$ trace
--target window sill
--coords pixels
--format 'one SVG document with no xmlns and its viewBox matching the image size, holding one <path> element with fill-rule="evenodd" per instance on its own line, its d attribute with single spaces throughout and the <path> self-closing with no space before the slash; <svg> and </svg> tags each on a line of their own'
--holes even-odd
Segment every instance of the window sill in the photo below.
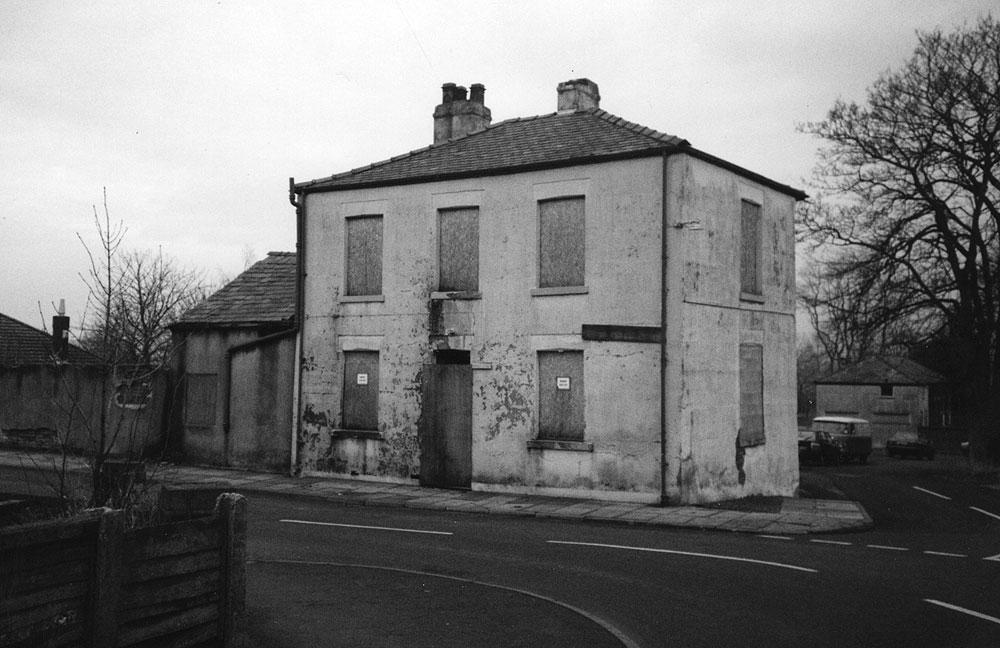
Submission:
<svg viewBox="0 0 1000 648">
<path fill-rule="evenodd" d="M 742 292 L 741 291 L 739 300 L 742 302 L 746 302 L 760 304 L 765 304 L 765 297 L 761 294 Z"/>
<path fill-rule="evenodd" d="M 385 300 L 384 295 L 361 295 L 359 296 L 341 296 L 338 300 L 342 303 L 354 303 L 377 302 L 384 302 Z"/>
<path fill-rule="evenodd" d="M 586 294 L 590 291 L 587 286 L 561 286 L 559 287 L 533 288 L 530 292 L 531 296 L 548 296 L 571 295 Z"/>
<path fill-rule="evenodd" d="M 530 450 L 559 450 L 581 452 L 593 452 L 593 442 L 561 440 L 541 439 L 529 439 L 526 446 Z"/>
<path fill-rule="evenodd" d="M 477 300 L 482 299 L 482 293 L 479 291 L 433 291 L 430 296 L 430 300 Z"/>
<path fill-rule="evenodd" d="M 382 435 L 376 430 L 348 429 L 333 429 L 330 433 L 332 438 L 354 438 L 363 439 L 382 440 Z"/>
</svg>

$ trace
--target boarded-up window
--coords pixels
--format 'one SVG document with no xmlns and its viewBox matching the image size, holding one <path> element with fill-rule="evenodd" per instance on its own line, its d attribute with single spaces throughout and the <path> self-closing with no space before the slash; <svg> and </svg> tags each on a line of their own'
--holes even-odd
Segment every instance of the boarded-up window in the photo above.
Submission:
<svg viewBox="0 0 1000 648">
<path fill-rule="evenodd" d="M 343 423 L 344 428 L 358 430 L 378 430 L 378 403 L 379 375 L 378 371 L 379 355 L 377 351 L 345 351 L 344 356 Z"/>
<path fill-rule="evenodd" d="M 741 292 L 756 295 L 761 295 L 761 206 L 745 200 L 741 202 L 740 238 L 741 242 L 741 262 L 740 266 L 741 278 Z"/>
<path fill-rule="evenodd" d="M 359 216 L 346 219 L 346 296 L 380 295 L 382 291 L 382 267 L 383 225 L 382 216 Z"/>
<path fill-rule="evenodd" d="M 739 350 L 740 416 L 740 425 L 738 437 L 739 447 L 745 447 L 759 445 L 765 443 L 763 401 L 763 346 L 758 344 L 741 344 Z"/>
<path fill-rule="evenodd" d="M 583 441 L 585 424 L 584 409 L 583 351 L 540 351 L 538 355 L 539 375 L 539 439 Z"/>
<path fill-rule="evenodd" d="M 185 379 L 185 424 L 190 427 L 214 427 L 216 416 L 216 396 L 217 374 L 186 374 Z"/>
<path fill-rule="evenodd" d="M 539 288 L 574 286 L 585 286 L 585 208 L 583 196 L 542 201 L 539 205 Z"/>
<path fill-rule="evenodd" d="M 446 209 L 439 212 L 439 291 L 478 291 L 479 252 L 479 208 Z"/>
</svg>

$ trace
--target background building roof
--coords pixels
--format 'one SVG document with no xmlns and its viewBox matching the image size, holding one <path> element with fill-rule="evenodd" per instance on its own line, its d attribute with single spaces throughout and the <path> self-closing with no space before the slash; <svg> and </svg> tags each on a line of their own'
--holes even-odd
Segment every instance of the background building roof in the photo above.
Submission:
<svg viewBox="0 0 1000 648">
<path fill-rule="evenodd" d="M 467 177 L 513 173 L 528 170 L 659 154 L 664 151 L 679 149 L 801 199 L 806 196 L 801 191 L 775 182 L 692 148 L 686 140 L 633 123 L 600 109 L 592 108 L 502 121 L 467 135 L 330 177 L 296 184 L 295 189 L 302 192 L 324 191 L 373 186 L 415 183 Z"/>
<path fill-rule="evenodd" d="M 53 363 L 53 343 L 51 334 L 0 313 L 0 366 L 8 367 L 44 365 Z M 69 344 L 65 362 L 78 365 L 95 365 L 102 364 L 101 359 L 76 345 Z"/>
<path fill-rule="evenodd" d="M 927 385 L 947 382 L 943 376 L 913 361 L 903 357 L 887 357 L 867 360 L 847 367 L 815 381 L 818 384 L 866 384 Z"/>
<path fill-rule="evenodd" d="M 221 327 L 233 327 L 254 326 L 265 324 L 290 324 L 294 321 L 296 296 L 296 254 L 292 252 L 269 252 L 267 257 L 253 265 L 204 301 L 185 312 L 171 328 L 200 327 L 206 326 Z"/>
</svg>

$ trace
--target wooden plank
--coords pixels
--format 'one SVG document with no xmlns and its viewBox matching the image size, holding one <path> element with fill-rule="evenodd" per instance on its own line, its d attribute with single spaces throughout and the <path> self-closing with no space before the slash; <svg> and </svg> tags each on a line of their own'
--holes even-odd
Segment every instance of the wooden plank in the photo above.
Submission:
<svg viewBox="0 0 1000 648">
<path fill-rule="evenodd" d="M 0 633 L 0 646 L 7 648 L 37 648 L 42 645 L 48 648 L 77 647 L 85 644 L 84 635 L 87 628 L 83 622 L 69 625 L 56 625 L 28 636 L 22 636 L 18 638 L 11 636 L 6 636 Z"/>
<path fill-rule="evenodd" d="M 378 426 L 379 357 L 378 351 L 344 351 L 343 420 L 343 427 L 349 429 L 364 429 L 377 430 Z"/>
<path fill-rule="evenodd" d="M 100 513 L 86 513 L 76 518 L 52 520 L 0 528 L 0 556 L 16 548 L 27 548 L 35 545 L 80 539 L 96 537 Z"/>
<path fill-rule="evenodd" d="M 175 613 L 181 612 L 185 610 L 210 604 L 218 606 L 220 599 L 220 593 L 216 590 L 188 598 L 165 601 L 159 601 L 153 604 L 141 607 L 130 607 L 119 611 L 119 623 L 123 625 Z"/>
<path fill-rule="evenodd" d="M 477 291 L 479 275 L 479 208 L 470 208 L 439 210 L 439 291 Z"/>
<path fill-rule="evenodd" d="M 19 611 L 18 615 L 5 616 L 0 624 L 0 646 L 4 645 L 2 637 L 15 633 L 27 632 L 28 634 L 41 631 L 48 627 L 60 626 L 83 622 L 86 618 L 88 610 L 86 597 L 82 596 L 60 600 L 52 600 L 32 608 Z"/>
<path fill-rule="evenodd" d="M 48 566 L 43 569 L 25 569 L 7 574 L 2 576 L 3 587 L 8 595 L 29 593 L 35 591 L 81 581 L 85 581 L 92 575 L 93 567 L 90 562 L 79 561 Z"/>
<path fill-rule="evenodd" d="M 350 217 L 346 221 L 346 296 L 377 295 L 382 293 L 382 264 L 383 226 L 382 215 Z"/>
<path fill-rule="evenodd" d="M 129 567 L 125 580 L 126 583 L 136 583 L 174 575 L 221 568 L 221 558 L 217 546 L 211 549 L 195 553 L 145 560 L 134 561 Z"/>
<path fill-rule="evenodd" d="M 206 593 L 218 591 L 222 583 L 222 574 L 217 570 L 206 571 L 179 575 L 168 578 L 129 584 L 124 589 L 122 601 L 122 609 L 129 609 L 147 606 L 157 603 L 196 597 Z"/>
<path fill-rule="evenodd" d="M 170 615 L 151 622 L 138 622 L 123 625 L 119 630 L 119 646 L 130 646 L 149 639 L 160 637 L 190 629 L 205 624 L 217 622 L 218 618 L 218 605 L 209 604 L 196 607 L 174 615 Z"/>
<path fill-rule="evenodd" d="M 741 292 L 757 295 L 761 294 L 761 248 L 762 244 L 761 235 L 761 206 L 743 199 L 741 203 L 741 228 L 740 233 L 741 253 L 740 262 Z"/>
<path fill-rule="evenodd" d="M 218 546 L 221 540 L 220 522 L 212 518 L 203 518 L 132 530 L 126 533 L 126 561 L 130 563 L 141 560 L 194 553 Z"/>
<path fill-rule="evenodd" d="M 0 618 L 5 618 L 9 615 L 13 616 L 32 609 L 43 607 L 53 601 L 61 601 L 78 599 L 82 601 L 88 592 L 88 584 L 85 580 L 42 588 L 39 588 L 27 593 L 9 592 L 0 600 Z"/>
<path fill-rule="evenodd" d="M 200 625 L 161 637 L 142 642 L 141 648 L 203 648 L 218 645 L 218 636 L 217 625 L 214 622 Z M 120 648 L 128 648 L 128 646 L 120 645 Z"/>
<path fill-rule="evenodd" d="M 739 348 L 740 418 L 740 428 L 738 434 L 739 447 L 745 447 L 759 445 L 765 442 L 763 403 L 763 346 L 758 344 L 741 344 Z"/>
<path fill-rule="evenodd" d="M 584 414 L 583 351 L 540 351 L 538 355 L 539 379 L 539 438 L 575 441 L 583 441 L 585 424 Z"/>
<path fill-rule="evenodd" d="M 539 205 L 539 287 L 585 286 L 585 213 L 584 198 L 579 196 L 542 201 Z"/>
<path fill-rule="evenodd" d="M 660 343 L 662 339 L 662 327 L 647 326 L 602 325 L 593 324 L 583 324 L 581 334 L 584 341 L 615 342 L 654 343 Z"/>
</svg>

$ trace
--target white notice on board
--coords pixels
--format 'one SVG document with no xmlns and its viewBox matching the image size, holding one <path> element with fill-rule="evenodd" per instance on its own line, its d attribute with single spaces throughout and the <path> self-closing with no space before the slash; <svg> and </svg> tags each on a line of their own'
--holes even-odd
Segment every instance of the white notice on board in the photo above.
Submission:
<svg viewBox="0 0 1000 648">
<path fill-rule="evenodd" d="M 358 385 L 368 385 L 369 381 L 369 375 L 366 373 L 358 373 L 356 381 Z"/>
<path fill-rule="evenodd" d="M 557 377 L 556 384 L 558 390 L 570 390 L 570 377 Z"/>
</svg>

